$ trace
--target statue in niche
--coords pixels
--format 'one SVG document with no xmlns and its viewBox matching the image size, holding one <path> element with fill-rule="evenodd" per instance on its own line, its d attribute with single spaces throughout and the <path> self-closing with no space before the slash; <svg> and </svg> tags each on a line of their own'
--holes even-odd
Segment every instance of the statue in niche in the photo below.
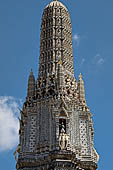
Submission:
<svg viewBox="0 0 113 170">
<path fill-rule="evenodd" d="M 66 150 L 68 145 L 68 140 L 69 138 L 67 134 L 66 133 L 65 126 L 63 122 L 63 120 L 61 126 L 62 126 L 60 131 L 59 140 L 59 145 L 61 149 L 62 150 Z"/>
</svg>

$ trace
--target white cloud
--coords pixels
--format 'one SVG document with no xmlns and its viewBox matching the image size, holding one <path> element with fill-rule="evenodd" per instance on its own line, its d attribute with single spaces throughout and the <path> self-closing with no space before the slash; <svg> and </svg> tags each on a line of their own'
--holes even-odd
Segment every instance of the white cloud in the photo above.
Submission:
<svg viewBox="0 0 113 170">
<path fill-rule="evenodd" d="M 2 96 L 4 97 L 0 97 L 0 151 L 10 150 L 11 149 L 17 145 L 18 141 L 18 137 L 19 123 L 18 118 L 17 118 L 19 114 L 19 109 L 18 111 L 19 103 L 21 102 L 17 102 L 15 98 L 7 96 Z"/>
<path fill-rule="evenodd" d="M 78 34 L 74 34 L 73 38 L 74 42 L 75 40 L 78 46 L 80 41 L 80 36 Z"/>
<path fill-rule="evenodd" d="M 81 67 L 85 62 L 86 60 L 84 59 L 86 58 L 82 58 L 81 63 Z"/>
<path fill-rule="evenodd" d="M 102 65 L 104 62 L 104 58 L 100 58 L 97 63 L 97 64 Z"/>
<path fill-rule="evenodd" d="M 102 57 L 99 53 L 95 55 L 94 58 L 94 64 L 100 65 L 104 64 L 105 60 L 104 57 Z"/>
</svg>

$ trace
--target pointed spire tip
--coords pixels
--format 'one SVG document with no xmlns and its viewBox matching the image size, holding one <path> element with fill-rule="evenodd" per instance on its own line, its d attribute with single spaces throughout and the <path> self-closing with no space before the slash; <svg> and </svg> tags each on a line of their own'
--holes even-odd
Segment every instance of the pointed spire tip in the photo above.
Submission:
<svg viewBox="0 0 113 170">
<path fill-rule="evenodd" d="M 79 78 L 81 81 L 82 77 L 82 74 L 80 73 Z"/>
<path fill-rule="evenodd" d="M 33 75 L 33 71 L 31 67 L 30 75 Z"/>
</svg>

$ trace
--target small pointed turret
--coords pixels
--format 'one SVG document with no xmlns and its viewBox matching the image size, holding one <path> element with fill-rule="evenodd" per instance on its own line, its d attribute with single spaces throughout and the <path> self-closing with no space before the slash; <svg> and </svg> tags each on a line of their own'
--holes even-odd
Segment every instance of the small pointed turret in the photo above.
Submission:
<svg viewBox="0 0 113 170">
<path fill-rule="evenodd" d="M 28 86 L 27 93 L 27 97 L 33 97 L 35 94 L 35 77 L 34 77 L 32 69 L 31 70 L 28 81 Z"/>
<path fill-rule="evenodd" d="M 80 73 L 79 77 L 78 86 L 79 98 L 80 102 L 86 103 L 85 96 L 84 82 L 82 78 L 82 74 Z"/>
</svg>

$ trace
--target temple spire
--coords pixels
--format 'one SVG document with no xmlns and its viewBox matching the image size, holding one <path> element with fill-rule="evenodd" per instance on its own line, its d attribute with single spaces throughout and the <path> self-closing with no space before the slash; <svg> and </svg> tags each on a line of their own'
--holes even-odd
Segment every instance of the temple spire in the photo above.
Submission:
<svg viewBox="0 0 113 170">
<path fill-rule="evenodd" d="M 94 148 L 94 132 L 92 120 L 91 116 L 91 112 L 86 104 L 85 95 L 84 82 L 82 78 L 82 74 L 80 74 L 77 84 L 74 76 L 73 61 L 72 34 L 72 31 L 70 15 L 68 9 L 58 0 L 52 0 L 45 8 L 42 17 L 40 40 L 39 72 L 37 80 L 37 85 L 35 85 L 35 78 L 32 69 L 31 70 L 28 80 L 27 96 L 22 108 L 21 114 L 19 136 L 19 145 L 16 150 L 15 157 L 17 161 L 16 168 L 18 170 L 87 170 L 97 170 L 97 166 L 98 156 Z M 18 159 L 16 156 L 18 153 Z"/>
<path fill-rule="evenodd" d="M 33 97 L 35 94 L 35 77 L 34 77 L 32 69 L 31 70 L 28 80 L 28 84 L 27 95 L 29 97 Z"/>
<path fill-rule="evenodd" d="M 79 98 L 80 102 L 86 103 L 85 97 L 85 93 L 84 82 L 82 78 L 82 74 L 80 72 L 78 84 L 78 88 Z"/>
</svg>

